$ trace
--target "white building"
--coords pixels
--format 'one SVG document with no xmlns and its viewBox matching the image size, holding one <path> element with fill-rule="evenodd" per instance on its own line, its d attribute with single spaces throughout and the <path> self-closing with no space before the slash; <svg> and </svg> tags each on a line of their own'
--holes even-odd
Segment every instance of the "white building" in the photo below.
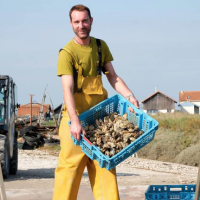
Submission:
<svg viewBox="0 0 200 200">
<path fill-rule="evenodd" d="M 180 105 L 179 105 L 180 107 L 182 112 L 193 114 L 200 114 L 199 110 L 200 106 L 200 91 L 183 91 L 179 92 L 179 101 Z"/>
<path fill-rule="evenodd" d="M 192 114 L 199 114 L 199 108 L 200 106 L 199 106 L 188 101 L 179 105 L 181 110 L 181 112 Z"/>
</svg>

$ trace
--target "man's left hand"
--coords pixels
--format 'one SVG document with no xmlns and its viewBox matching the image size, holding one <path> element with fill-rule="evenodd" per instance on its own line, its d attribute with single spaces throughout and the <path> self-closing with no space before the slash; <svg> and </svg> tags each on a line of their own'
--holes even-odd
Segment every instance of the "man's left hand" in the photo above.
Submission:
<svg viewBox="0 0 200 200">
<path fill-rule="evenodd" d="M 137 99 L 133 96 L 131 96 L 129 100 L 136 108 L 139 108 L 139 103 Z"/>
</svg>

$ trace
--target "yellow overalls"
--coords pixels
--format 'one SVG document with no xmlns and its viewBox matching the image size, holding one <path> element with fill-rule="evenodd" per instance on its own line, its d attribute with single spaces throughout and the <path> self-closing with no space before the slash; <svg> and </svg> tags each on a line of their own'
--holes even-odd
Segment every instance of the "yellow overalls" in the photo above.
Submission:
<svg viewBox="0 0 200 200">
<path fill-rule="evenodd" d="M 95 200 L 119 200 L 119 195 L 116 176 L 116 169 L 114 168 L 109 171 L 107 169 L 99 167 L 98 162 L 94 160 L 89 159 L 82 151 L 81 146 L 75 146 L 72 141 L 71 136 L 70 130 L 68 125 L 69 117 L 66 110 L 64 110 L 59 130 L 59 134 L 61 145 L 61 152 L 60 150 L 58 165 L 55 171 L 55 178 L 53 200 L 76 200 L 78 191 L 80 184 L 81 179 L 86 165 L 87 167 L 88 173 L 91 186 Z M 77 84 L 78 89 L 74 94 L 76 104 L 76 108 L 78 115 L 99 103 L 107 98 L 107 91 L 103 88 L 101 75 L 97 75 L 97 77 L 82 77 L 82 68 L 76 61 L 72 53 L 68 49 L 63 49 L 71 54 L 76 69 L 78 73 Z"/>
</svg>

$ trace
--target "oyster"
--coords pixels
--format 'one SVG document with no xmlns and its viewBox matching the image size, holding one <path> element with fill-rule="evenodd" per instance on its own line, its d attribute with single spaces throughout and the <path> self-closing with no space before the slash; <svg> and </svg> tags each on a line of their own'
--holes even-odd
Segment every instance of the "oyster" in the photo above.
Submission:
<svg viewBox="0 0 200 200">
<path fill-rule="evenodd" d="M 89 128 L 90 131 L 92 131 L 96 128 L 95 127 L 94 125 L 90 125 Z"/>
<path fill-rule="evenodd" d="M 134 142 L 137 138 L 141 136 L 143 132 L 137 128 L 139 127 L 135 125 L 126 119 L 128 119 L 128 113 L 126 113 L 122 116 L 118 115 L 115 111 L 107 116 L 105 116 L 102 121 L 102 119 L 97 119 L 95 120 L 95 124 L 89 124 L 91 125 L 86 124 L 84 128 L 86 132 L 86 136 L 92 143 L 94 145 L 100 148 L 101 152 L 110 157 L 114 156 L 115 155 L 120 152 L 123 148 L 127 147 L 130 143 Z"/>
</svg>

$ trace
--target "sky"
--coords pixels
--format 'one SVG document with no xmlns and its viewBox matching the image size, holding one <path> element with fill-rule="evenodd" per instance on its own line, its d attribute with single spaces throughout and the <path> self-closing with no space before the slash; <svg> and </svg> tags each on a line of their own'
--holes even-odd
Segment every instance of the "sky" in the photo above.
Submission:
<svg viewBox="0 0 200 200">
<path fill-rule="evenodd" d="M 65 46 L 74 36 L 74 34 L 69 22 L 69 11 L 73 5 L 79 4 L 83 4 L 90 8 L 91 14 L 94 19 L 92 27 L 91 36 L 102 39 L 106 42 L 114 58 L 113 65 L 117 74 L 121 77 L 140 102 L 158 90 L 177 101 L 179 100 L 179 91 L 195 91 L 200 90 L 200 85 L 199 81 L 200 73 L 200 0 L 117 0 L 113 1 L 103 0 L 99 1 L 89 0 L 85 1 L 67 0 L 50 1 L 44 0 L 39 1 L 31 0 L 6 1 L 0 0 L 0 75 L 10 75 L 14 80 L 18 88 L 18 101 L 21 105 L 30 103 L 30 94 L 33 94 L 33 101 L 40 103 L 42 102 L 43 93 L 46 86 L 48 92 L 45 103 L 50 103 L 48 95 L 51 97 L 54 108 L 63 102 L 61 78 L 56 77 L 58 56 L 59 49 Z M 104 87 L 108 90 L 109 96 L 118 94 L 109 84 L 105 76 L 103 77 Z"/>
</svg>

